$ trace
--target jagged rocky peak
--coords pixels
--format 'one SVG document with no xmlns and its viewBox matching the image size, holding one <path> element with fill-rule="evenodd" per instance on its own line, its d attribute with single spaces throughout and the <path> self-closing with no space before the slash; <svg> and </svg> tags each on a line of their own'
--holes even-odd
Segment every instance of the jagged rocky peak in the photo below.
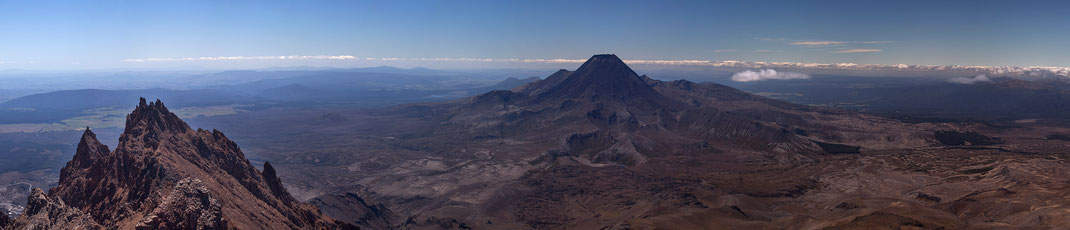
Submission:
<svg viewBox="0 0 1070 230">
<path fill-rule="evenodd" d="M 87 171 L 85 170 L 99 164 L 110 154 L 109 147 L 103 144 L 97 139 L 96 134 L 87 127 L 83 134 L 77 147 L 76 152 L 71 161 L 67 162 L 66 166 L 60 171 L 60 183 L 70 183 L 77 178 L 83 178 L 87 176 L 86 174 L 95 173 L 100 173 L 102 169 L 97 169 L 93 171 Z"/>
<path fill-rule="evenodd" d="M 264 172 L 256 170 L 243 154 L 237 144 L 227 138 L 219 130 L 193 132 L 186 123 L 169 111 L 160 100 L 148 104 L 143 97 L 132 113 L 127 116 L 127 126 L 116 149 L 112 151 L 98 141 L 96 135 L 88 128 L 83 135 L 74 158 L 61 170 L 60 182 L 45 195 L 38 190 L 29 201 L 39 207 L 48 207 L 52 211 L 20 216 L 17 220 L 43 227 L 33 229 L 95 229 L 96 224 L 112 229 L 346 229 L 355 227 L 324 216 L 315 206 L 297 201 L 284 188 L 273 167 L 267 163 Z M 67 216 L 56 216 L 57 212 L 71 213 Z M 70 220 L 87 220 L 80 222 L 70 222 Z"/>
<path fill-rule="evenodd" d="M 101 143 L 97 138 L 96 134 L 88 127 L 87 127 L 83 134 L 77 147 L 76 154 L 71 162 L 80 164 L 83 166 L 87 166 L 84 164 L 89 164 L 92 160 L 101 158 L 107 154 L 110 150 L 108 146 Z"/>
<path fill-rule="evenodd" d="M 169 132 L 185 132 L 190 130 L 190 127 L 176 115 L 170 112 L 163 103 L 158 99 L 154 102 L 146 103 L 146 98 L 140 98 L 140 102 L 133 112 L 127 116 L 126 127 L 124 133 L 141 133 L 138 131 L 149 131 L 151 130 Z"/>
<path fill-rule="evenodd" d="M 281 179 L 277 176 L 276 171 L 273 166 L 269 162 L 265 162 L 263 167 L 262 174 L 272 194 L 281 199 L 293 199 L 286 191 L 282 184 Z"/>
</svg>

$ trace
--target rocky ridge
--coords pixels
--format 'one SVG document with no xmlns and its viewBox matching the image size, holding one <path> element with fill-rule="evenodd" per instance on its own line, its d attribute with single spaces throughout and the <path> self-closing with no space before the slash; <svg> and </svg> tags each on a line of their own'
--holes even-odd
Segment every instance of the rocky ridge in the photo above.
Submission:
<svg viewBox="0 0 1070 230">
<path fill-rule="evenodd" d="M 47 195 L 39 190 L 31 197 L 26 214 L 15 219 L 13 227 L 20 230 L 24 226 L 43 226 L 47 228 L 92 229 L 103 227 L 114 229 L 345 229 L 357 227 L 327 217 L 314 206 L 296 201 L 281 185 L 281 181 L 270 164 L 266 163 L 263 171 L 257 169 L 246 159 L 238 146 L 217 130 L 193 130 L 159 101 L 147 103 L 143 97 L 132 113 L 127 116 L 126 127 L 120 138 L 119 146 L 113 151 L 99 142 L 93 132 L 87 129 L 83 135 L 73 158 L 61 171 L 59 184 L 49 190 Z"/>
</svg>

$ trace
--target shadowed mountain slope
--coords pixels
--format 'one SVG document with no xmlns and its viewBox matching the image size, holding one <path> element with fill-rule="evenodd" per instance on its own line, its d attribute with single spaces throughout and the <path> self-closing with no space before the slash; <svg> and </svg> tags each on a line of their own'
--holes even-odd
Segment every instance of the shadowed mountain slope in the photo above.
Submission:
<svg viewBox="0 0 1070 230">
<path fill-rule="evenodd" d="M 646 84 L 643 79 L 632 70 L 620 59 L 614 55 L 608 54 L 594 55 L 578 69 L 559 83 L 554 85 L 544 92 L 531 95 L 536 97 L 535 103 L 556 102 L 567 100 L 585 99 L 595 103 L 608 104 L 625 104 L 629 106 L 648 110 L 665 109 L 677 109 L 679 103 L 671 100 L 660 94 Z"/>
<path fill-rule="evenodd" d="M 819 163 L 819 159 L 894 149 L 941 146 L 934 138 L 935 131 L 952 131 L 958 128 L 941 124 L 914 124 L 853 112 L 797 105 L 757 96 L 722 85 L 684 81 L 659 81 L 638 75 L 615 55 L 595 55 L 575 71 L 561 70 L 546 78 L 509 91 L 501 90 L 447 102 L 415 104 L 351 115 L 358 118 L 322 128 L 317 137 L 330 138 L 341 135 L 362 144 L 348 148 L 354 155 L 343 157 L 313 153 L 297 153 L 292 159 L 334 159 L 329 167 L 344 170 L 355 180 L 331 180 L 336 187 L 311 199 L 318 205 L 335 213 L 356 213 L 345 219 L 404 228 L 464 227 L 481 228 L 590 229 L 609 228 L 630 221 L 646 221 L 648 216 L 676 216 L 675 210 L 706 210 L 711 204 L 699 197 L 741 193 L 756 197 L 797 197 L 816 185 L 803 174 L 770 174 L 770 181 L 746 182 L 725 175 L 786 170 Z M 723 207 L 724 213 L 736 213 L 729 207 Z M 347 211 L 346 206 L 361 207 Z"/>
</svg>

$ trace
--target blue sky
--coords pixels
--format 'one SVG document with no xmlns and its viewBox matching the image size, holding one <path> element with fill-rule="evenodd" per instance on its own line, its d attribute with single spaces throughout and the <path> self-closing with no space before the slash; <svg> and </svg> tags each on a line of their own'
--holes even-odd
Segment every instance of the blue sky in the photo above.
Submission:
<svg viewBox="0 0 1070 230">
<path fill-rule="evenodd" d="M 615 53 L 626 59 L 661 60 L 726 60 L 880 64 L 1070 66 L 1070 3 L 1055 1 L 567 1 L 0 1 L 0 69 L 65 69 L 140 68 L 219 65 L 241 67 L 300 65 L 351 66 L 392 63 L 324 59 L 252 61 L 232 60 L 175 60 L 204 57 L 306 56 L 341 55 L 363 58 L 585 58 L 596 53 Z M 398 61 L 392 65 L 407 66 L 426 64 Z M 149 59 L 170 59 L 165 61 L 135 62 Z"/>
</svg>

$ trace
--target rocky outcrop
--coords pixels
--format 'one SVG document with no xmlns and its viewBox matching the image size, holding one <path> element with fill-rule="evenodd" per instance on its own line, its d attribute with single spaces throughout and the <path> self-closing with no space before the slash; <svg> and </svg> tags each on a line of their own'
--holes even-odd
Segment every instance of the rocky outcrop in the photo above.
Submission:
<svg viewBox="0 0 1070 230">
<path fill-rule="evenodd" d="M 280 177 L 279 179 L 274 168 L 269 162 L 265 162 L 263 169 L 262 174 L 267 185 L 270 190 L 272 195 L 278 198 L 283 199 L 292 199 L 283 186 Z"/>
<path fill-rule="evenodd" d="M 6 229 L 105 229 L 89 215 L 78 209 L 68 206 L 60 198 L 53 196 L 48 196 L 40 188 L 34 188 L 30 196 L 28 197 L 27 208 L 23 214 L 17 218 Z"/>
<path fill-rule="evenodd" d="M 163 199 L 162 203 L 149 214 L 142 222 L 137 225 L 136 229 L 224 229 L 227 225 L 226 221 L 223 217 L 222 208 L 220 201 L 214 198 L 209 194 L 209 190 L 203 185 L 199 179 L 185 179 L 178 182 L 173 191 Z"/>
<path fill-rule="evenodd" d="M 311 200 L 310 203 L 314 204 L 320 208 L 326 213 L 335 218 L 364 227 L 375 229 L 388 229 L 392 228 L 395 221 L 399 221 L 398 215 L 386 207 L 382 204 L 371 204 L 356 194 L 351 193 L 337 195 L 333 194 L 323 195 Z"/>
<path fill-rule="evenodd" d="M 11 222 L 12 221 L 9 216 L 5 213 L 4 214 L 0 214 L 0 230 L 5 229 L 6 229 L 7 225 L 9 225 Z"/>
<path fill-rule="evenodd" d="M 41 215 L 36 210 L 25 217 L 36 223 L 62 224 L 66 228 L 102 226 L 117 229 L 340 229 L 356 227 L 327 217 L 312 205 L 299 202 L 283 189 L 281 180 L 275 174 L 275 169 L 267 164 L 263 173 L 256 169 L 244 156 L 237 144 L 230 140 L 221 131 L 193 130 L 159 101 L 148 103 L 143 98 L 127 119 L 125 129 L 115 150 L 111 151 L 97 140 L 95 135 L 89 128 L 84 133 L 75 156 L 61 171 L 59 184 L 48 191 L 54 199 L 45 199 L 43 191 L 30 202 L 54 204 L 34 207 L 54 207 L 49 210 L 62 210 L 57 214 Z"/>
</svg>

